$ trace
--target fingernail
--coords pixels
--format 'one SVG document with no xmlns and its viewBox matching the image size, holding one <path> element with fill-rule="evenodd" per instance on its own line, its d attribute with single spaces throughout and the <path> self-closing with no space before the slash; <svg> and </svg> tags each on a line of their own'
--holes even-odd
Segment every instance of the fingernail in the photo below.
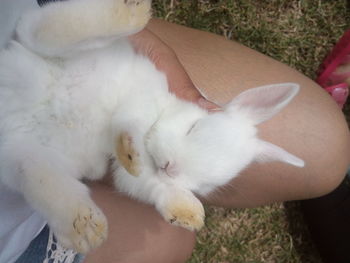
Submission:
<svg viewBox="0 0 350 263">
<path fill-rule="evenodd" d="M 214 103 L 207 100 L 202 97 L 198 99 L 198 102 L 197 100 L 199 106 L 203 108 L 208 109 L 210 111 L 219 111 L 222 109 L 219 106 Z"/>
</svg>

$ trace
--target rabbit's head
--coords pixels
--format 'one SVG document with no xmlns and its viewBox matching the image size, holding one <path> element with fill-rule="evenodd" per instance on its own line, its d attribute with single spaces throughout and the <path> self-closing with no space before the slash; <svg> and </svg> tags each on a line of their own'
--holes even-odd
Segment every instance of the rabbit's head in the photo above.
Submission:
<svg viewBox="0 0 350 263">
<path fill-rule="evenodd" d="M 209 114 L 192 105 L 187 107 L 183 106 L 166 110 L 162 114 L 149 130 L 145 138 L 145 148 L 151 160 L 149 164 L 153 167 L 154 174 L 166 183 L 173 184 L 203 195 L 208 193 L 218 186 L 224 185 L 253 161 L 279 161 L 300 167 L 304 166 L 304 162 L 300 159 L 279 147 L 258 138 L 256 125 L 271 118 L 287 105 L 298 92 L 299 88 L 297 84 L 289 83 L 270 85 L 247 90 L 239 95 L 223 107 L 223 111 Z"/>
</svg>

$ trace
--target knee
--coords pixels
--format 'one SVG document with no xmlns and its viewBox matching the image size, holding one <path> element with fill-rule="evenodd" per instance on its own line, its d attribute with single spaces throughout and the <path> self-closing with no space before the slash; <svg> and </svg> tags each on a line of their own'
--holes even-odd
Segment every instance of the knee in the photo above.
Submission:
<svg viewBox="0 0 350 263">
<path fill-rule="evenodd" d="M 349 129 L 343 114 L 339 108 L 332 100 L 328 94 L 322 94 L 322 99 L 320 99 L 320 103 L 312 105 L 313 109 L 313 116 L 307 120 L 312 126 L 309 131 L 303 130 L 306 134 L 305 138 L 310 141 L 305 143 L 306 168 L 306 172 L 305 176 L 310 176 L 309 185 L 314 184 L 313 191 L 309 194 L 313 197 L 324 195 L 332 191 L 340 184 L 344 177 L 350 164 L 350 138 Z"/>
<path fill-rule="evenodd" d="M 284 177 L 288 183 L 283 189 L 287 189 L 285 193 L 280 196 L 279 200 L 287 200 L 304 199 L 318 197 L 327 194 L 336 188 L 344 178 L 350 162 L 350 138 L 349 129 L 343 113 L 331 97 L 312 81 L 305 81 L 300 93 L 290 105 L 261 129 L 261 133 L 267 140 L 282 146 L 285 149 L 301 158 L 305 161 L 305 168 L 290 168 Z"/>
<path fill-rule="evenodd" d="M 332 191 L 342 182 L 350 164 L 350 140 L 349 131 L 344 120 L 339 118 L 332 121 L 328 120 L 329 125 L 323 129 L 322 134 L 324 138 L 323 145 L 321 145 L 314 150 L 315 158 L 313 171 L 319 179 L 319 187 L 320 193 L 316 193 L 321 196 L 327 194 Z"/>
</svg>

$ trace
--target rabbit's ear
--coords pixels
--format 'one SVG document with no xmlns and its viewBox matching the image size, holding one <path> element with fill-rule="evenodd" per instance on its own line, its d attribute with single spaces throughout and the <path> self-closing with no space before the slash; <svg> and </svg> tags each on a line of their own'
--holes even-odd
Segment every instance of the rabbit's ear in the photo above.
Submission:
<svg viewBox="0 0 350 263">
<path fill-rule="evenodd" d="M 228 112 L 243 112 L 248 115 L 248 118 L 252 120 L 254 124 L 258 124 L 265 121 L 269 119 L 276 114 L 289 103 L 298 92 L 299 90 L 299 85 L 294 83 L 282 83 L 280 84 L 268 85 L 250 89 L 245 91 L 240 94 L 224 107 Z"/>
<path fill-rule="evenodd" d="M 258 152 L 255 158 L 257 162 L 263 162 L 278 161 L 288 163 L 295 166 L 300 167 L 304 167 L 304 161 L 297 157 L 289 153 L 283 149 L 271 143 L 261 140 L 259 140 L 258 148 Z"/>
</svg>

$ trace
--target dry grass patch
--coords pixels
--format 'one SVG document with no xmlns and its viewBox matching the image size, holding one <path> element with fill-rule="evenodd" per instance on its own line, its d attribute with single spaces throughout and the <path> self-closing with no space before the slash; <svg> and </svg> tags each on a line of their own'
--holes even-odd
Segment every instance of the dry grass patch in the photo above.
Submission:
<svg viewBox="0 0 350 263">
<path fill-rule="evenodd" d="M 207 209 L 207 227 L 199 233 L 195 252 L 188 263 L 216 263 L 220 262 L 225 263 L 232 262 L 237 263 L 284 262 L 288 263 L 307 262 L 311 262 L 318 263 L 320 259 L 305 231 L 303 224 L 296 209 L 288 211 L 292 211 L 293 224 L 290 223 L 285 212 L 285 207 L 281 204 L 274 204 L 274 205 L 251 209 L 232 210 L 212 207 Z"/>
</svg>

